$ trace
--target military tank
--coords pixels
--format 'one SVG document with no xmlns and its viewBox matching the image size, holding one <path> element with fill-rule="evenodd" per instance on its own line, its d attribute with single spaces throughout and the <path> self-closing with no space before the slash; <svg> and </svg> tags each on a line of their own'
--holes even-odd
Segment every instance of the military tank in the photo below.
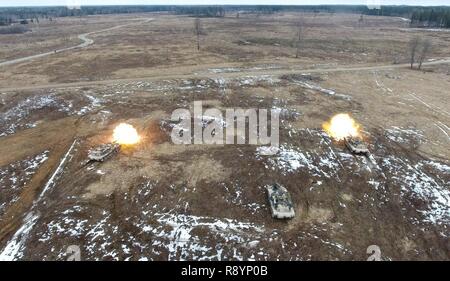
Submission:
<svg viewBox="0 0 450 281">
<path fill-rule="evenodd" d="M 362 141 L 360 139 L 348 137 L 344 139 L 344 141 L 346 146 L 352 153 L 356 154 L 365 155 L 369 155 L 369 151 L 366 144 Z"/>
<path fill-rule="evenodd" d="M 113 155 L 119 152 L 121 146 L 117 143 L 106 143 L 108 144 L 103 144 L 89 150 L 88 155 L 88 160 L 91 161 L 95 161 L 102 162 L 104 161 Z"/>
<path fill-rule="evenodd" d="M 287 219 L 295 217 L 295 213 L 292 200 L 290 195 L 286 188 L 277 183 L 273 184 L 273 185 L 266 187 L 270 206 L 272 215 L 273 218 L 282 219 Z"/>
</svg>

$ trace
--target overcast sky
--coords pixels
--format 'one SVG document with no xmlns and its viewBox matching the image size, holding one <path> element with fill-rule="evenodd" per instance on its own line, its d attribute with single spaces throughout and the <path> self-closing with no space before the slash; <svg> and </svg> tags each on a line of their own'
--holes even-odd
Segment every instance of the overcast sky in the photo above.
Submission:
<svg viewBox="0 0 450 281">
<path fill-rule="evenodd" d="M 450 5 L 450 0 L 0 0 L 0 6 L 41 6 L 56 5 L 61 6 L 74 4 L 75 3 L 79 5 L 184 5 L 201 4 L 205 5 L 222 4 L 243 4 L 254 5 L 261 4 L 292 5 L 303 5 L 326 4 L 367 4 L 380 3 L 383 5 L 421 5 L 425 6 L 432 5 Z"/>
</svg>

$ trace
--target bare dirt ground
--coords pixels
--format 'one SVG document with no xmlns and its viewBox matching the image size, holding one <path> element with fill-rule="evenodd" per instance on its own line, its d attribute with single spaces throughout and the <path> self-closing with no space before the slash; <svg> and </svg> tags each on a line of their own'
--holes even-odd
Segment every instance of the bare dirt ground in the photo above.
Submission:
<svg viewBox="0 0 450 281">
<path fill-rule="evenodd" d="M 201 50 L 197 52 L 192 18 L 162 14 L 117 15 L 58 20 L 41 24 L 27 34 L 2 37 L 1 58 L 6 61 L 80 43 L 77 39 L 61 42 L 60 37 L 76 38 L 80 34 L 127 24 L 138 18 L 153 18 L 149 21 L 91 35 L 95 43 L 87 47 L 3 67 L 0 78 L 0 259 L 46 260 L 67 259 L 67 246 L 79 245 L 83 259 L 96 260 L 228 260 L 343 260 L 366 259 L 368 245 L 379 245 L 384 260 L 449 260 L 450 183 L 450 78 L 449 63 L 425 65 L 423 72 L 406 68 L 408 40 L 415 35 L 431 38 L 433 45 L 429 60 L 448 59 L 450 33 L 406 29 L 403 19 L 367 16 L 362 27 L 357 24 L 359 15 L 293 14 L 262 16 L 248 15 L 202 20 Z M 280 149 L 274 156 L 263 155 L 259 147 L 251 145 L 174 145 L 170 139 L 170 115 L 175 108 L 191 108 L 193 100 L 203 100 L 205 106 L 219 108 L 271 108 L 281 110 Z M 340 144 L 333 142 L 321 128 L 323 122 L 340 111 L 350 113 L 362 126 L 373 158 L 354 156 Z M 142 138 L 138 145 L 125 148 L 116 156 L 103 163 L 82 164 L 90 147 L 110 141 L 113 128 L 120 122 L 127 122 L 136 127 Z M 271 219 L 264 186 L 274 182 L 282 183 L 290 192 L 298 215 L 288 222 Z M 295 23 L 300 16 L 306 20 L 305 39 L 300 58 L 295 59 Z M 29 39 L 29 47 L 22 46 Z"/>
</svg>

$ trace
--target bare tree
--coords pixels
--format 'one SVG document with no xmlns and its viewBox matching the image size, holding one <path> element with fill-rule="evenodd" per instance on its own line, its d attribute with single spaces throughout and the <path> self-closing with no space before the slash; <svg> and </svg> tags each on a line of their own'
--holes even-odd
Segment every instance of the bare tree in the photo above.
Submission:
<svg viewBox="0 0 450 281">
<path fill-rule="evenodd" d="M 302 41 L 304 36 L 304 25 L 302 21 L 299 21 L 297 24 L 297 30 L 296 47 L 296 53 L 295 58 L 298 58 L 299 56 L 301 44 Z"/>
<path fill-rule="evenodd" d="M 364 19 L 362 14 L 361 14 L 359 19 L 358 22 L 358 28 L 361 28 L 364 22 Z"/>
<path fill-rule="evenodd" d="M 416 36 L 412 38 L 409 43 L 410 59 L 410 68 L 413 69 L 413 65 L 415 61 L 417 52 L 419 47 L 420 42 L 420 38 L 417 36 Z"/>
<path fill-rule="evenodd" d="M 194 22 L 194 27 L 195 33 L 197 37 L 197 50 L 200 50 L 200 39 L 201 27 L 201 23 L 199 18 L 196 18 Z"/>
<path fill-rule="evenodd" d="M 418 69 L 420 70 L 425 59 L 429 52 L 431 48 L 431 42 L 429 39 L 425 39 L 422 44 L 422 48 L 420 49 L 419 60 L 419 64 Z"/>
</svg>

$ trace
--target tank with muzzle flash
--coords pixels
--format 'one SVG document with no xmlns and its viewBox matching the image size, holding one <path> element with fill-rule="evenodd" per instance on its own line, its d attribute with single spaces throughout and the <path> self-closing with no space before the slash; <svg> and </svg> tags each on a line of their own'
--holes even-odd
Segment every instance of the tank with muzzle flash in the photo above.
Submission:
<svg viewBox="0 0 450 281">
<path fill-rule="evenodd" d="M 93 148 L 89 150 L 88 155 L 88 161 L 93 161 L 102 162 L 106 160 L 116 154 L 120 151 L 120 145 L 117 143 L 106 143 Z"/>
<path fill-rule="evenodd" d="M 347 137 L 343 139 L 346 146 L 352 153 L 360 155 L 369 155 L 369 151 L 367 145 L 361 140 L 357 138 L 351 137 Z"/>
</svg>

